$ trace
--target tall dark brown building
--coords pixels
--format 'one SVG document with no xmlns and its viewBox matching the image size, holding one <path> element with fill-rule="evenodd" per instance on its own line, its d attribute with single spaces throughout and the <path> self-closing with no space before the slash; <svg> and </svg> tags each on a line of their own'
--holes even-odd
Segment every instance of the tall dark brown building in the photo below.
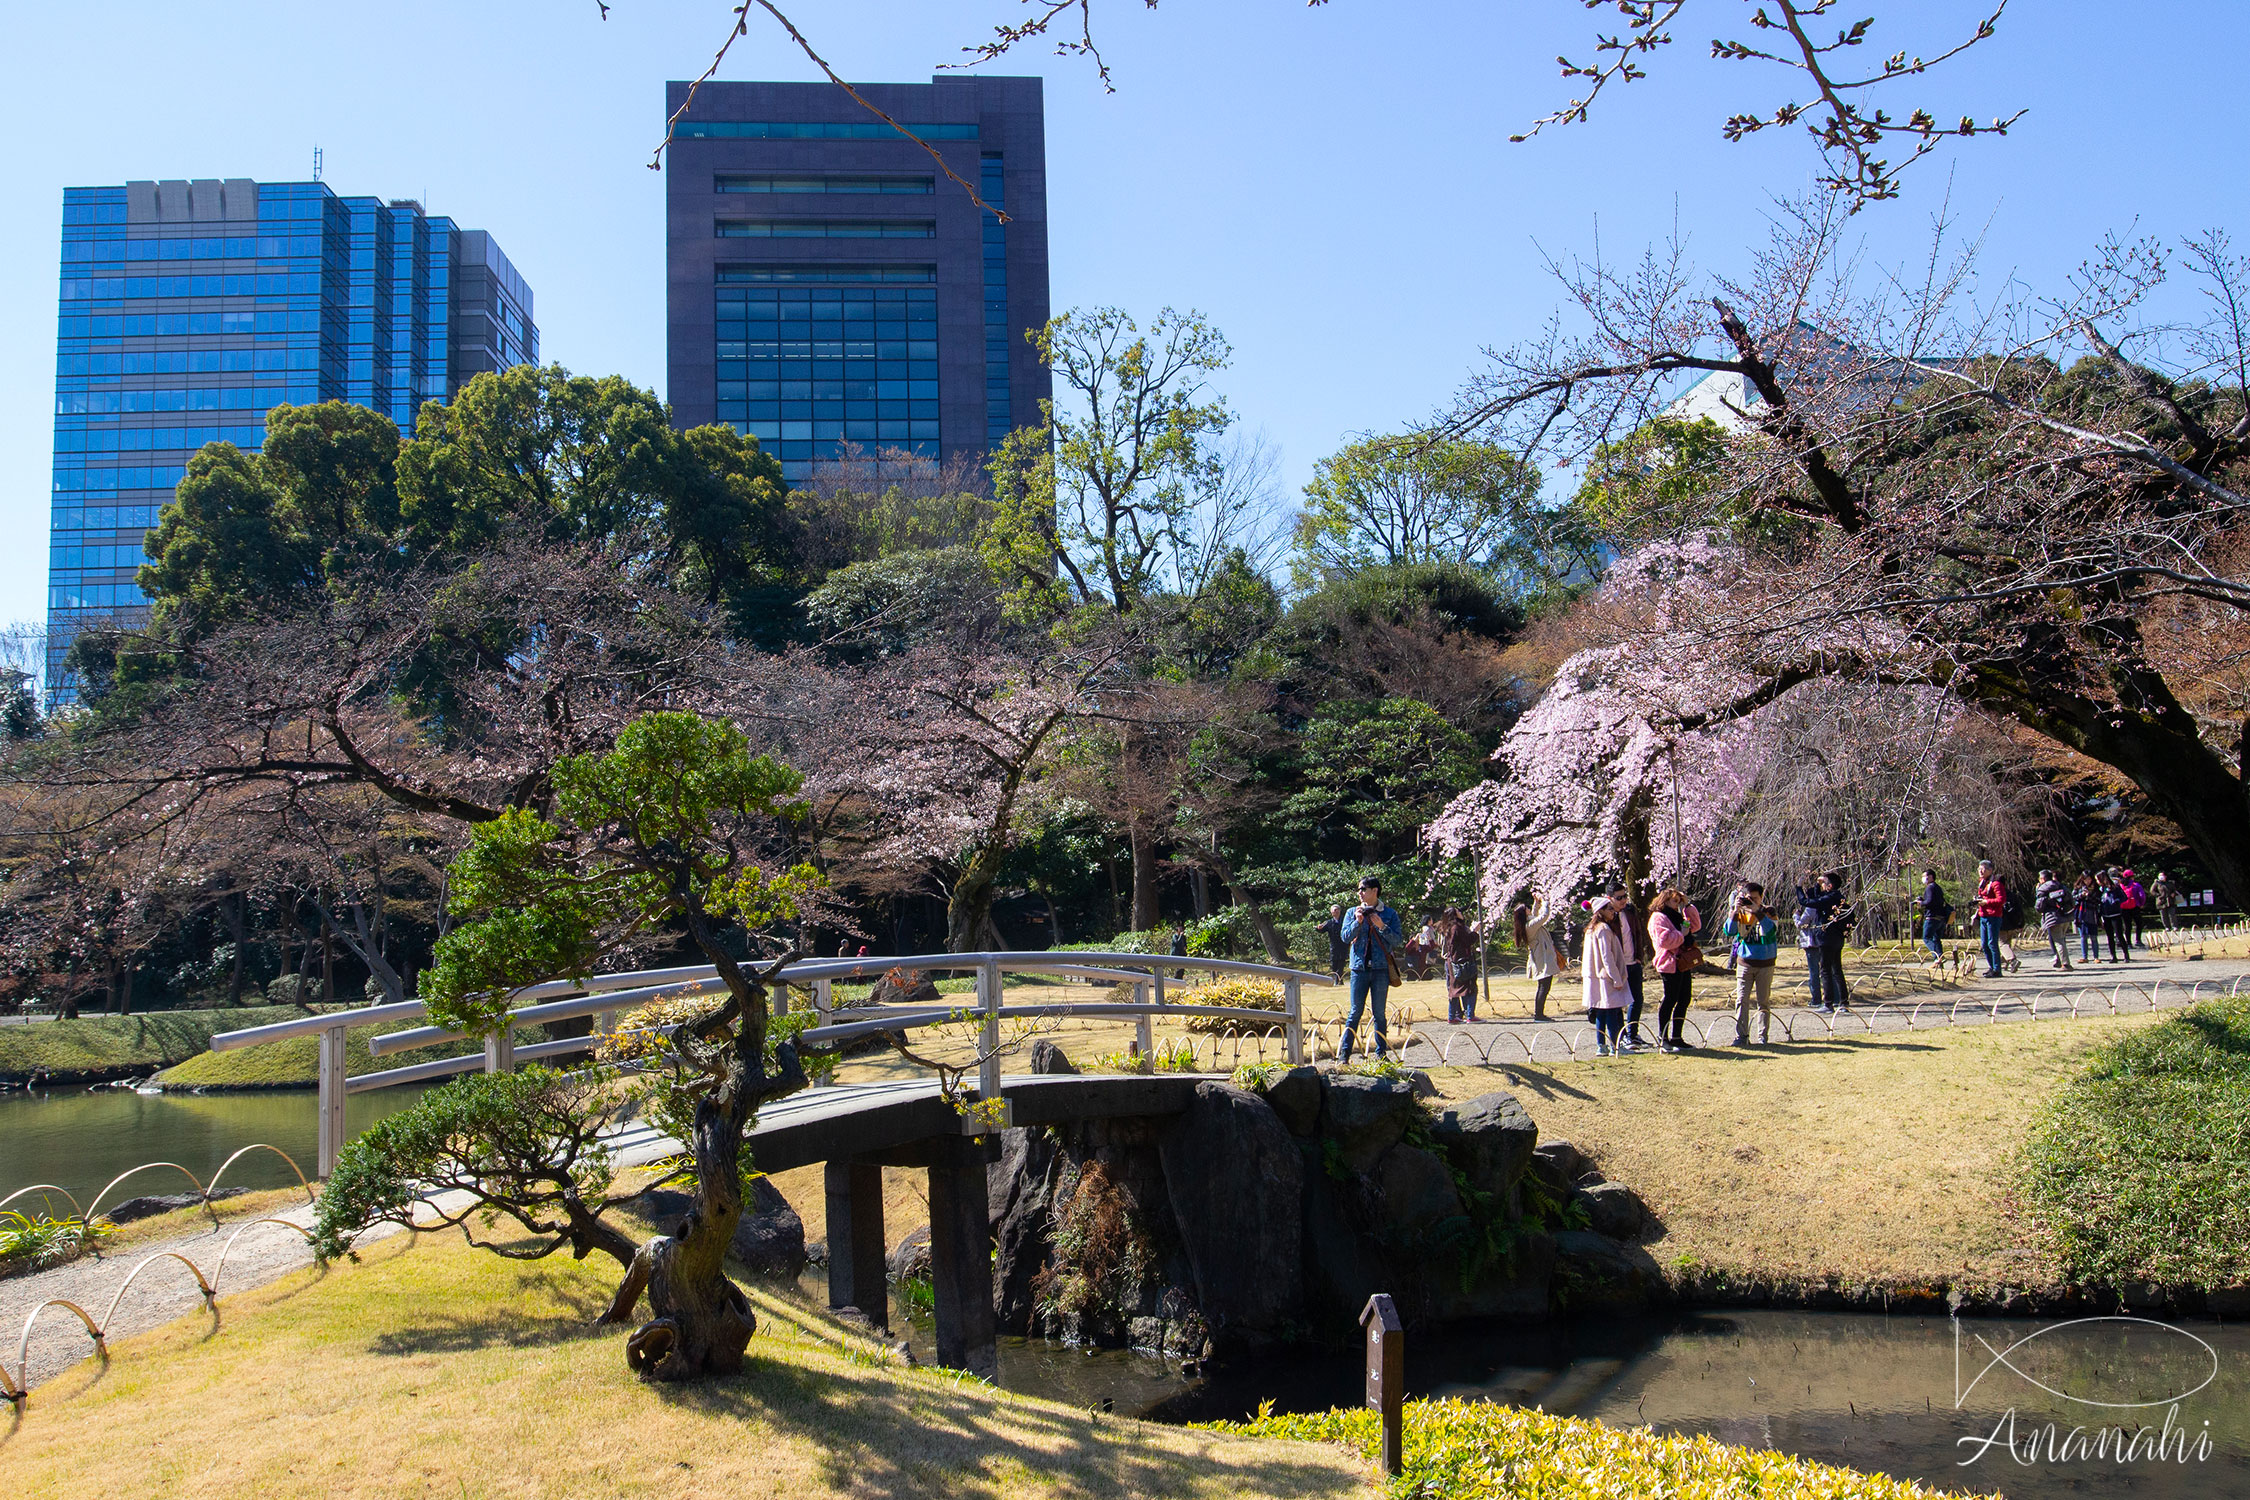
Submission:
<svg viewBox="0 0 2250 1500">
<path fill-rule="evenodd" d="M 1042 85 L 1040 79 L 959 75 L 923 84 L 858 85 L 862 93 L 938 151 L 947 166 L 1008 219 L 985 212 L 917 145 L 830 84 L 706 82 L 667 151 L 668 394 L 680 427 L 724 421 L 758 437 L 795 482 L 849 444 L 868 454 L 894 449 L 929 457 L 984 454 L 1013 428 L 1036 423 L 1050 381 L 1024 336 L 1049 318 Z M 667 85 L 667 115 L 681 107 L 688 85 Z"/>
</svg>

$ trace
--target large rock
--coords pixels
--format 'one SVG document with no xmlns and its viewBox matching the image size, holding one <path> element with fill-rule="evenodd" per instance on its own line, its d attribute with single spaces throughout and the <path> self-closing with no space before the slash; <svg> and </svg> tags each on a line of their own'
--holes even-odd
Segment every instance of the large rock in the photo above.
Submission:
<svg viewBox="0 0 2250 1500">
<path fill-rule="evenodd" d="M 1348 1174 L 1340 1180 L 1328 1172 L 1321 1139 L 1316 1138 L 1298 1143 L 1303 1157 L 1303 1277 L 1307 1311 L 1316 1331 L 1327 1336 L 1348 1336 L 1356 1331 L 1356 1321 L 1369 1296 L 1378 1291 L 1394 1291 L 1392 1274 L 1377 1242 L 1354 1221 L 1361 1180 Z"/>
<path fill-rule="evenodd" d="M 1627 1243 L 1637 1243 L 1646 1237 L 1654 1225 L 1653 1217 L 1642 1201 L 1632 1189 L 1622 1184 L 1602 1183 L 1578 1190 L 1577 1200 L 1586 1206 L 1589 1217 L 1589 1227 L 1596 1232 Z"/>
<path fill-rule="evenodd" d="M 884 973 L 872 986 L 869 994 L 859 1005 L 866 1006 L 912 1004 L 918 1005 L 939 1003 L 943 997 L 936 985 L 925 972 L 894 968 Z"/>
<path fill-rule="evenodd" d="M 1538 1137 L 1537 1127 L 1513 1094 L 1498 1090 L 1436 1113 L 1432 1132 L 1451 1160 L 1467 1174 L 1472 1187 L 1507 1204 L 1513 1214 L 1517 1203 L 1516 1187 L 1530 1163 Z"/>
<path fill-rule="evenodd" d="M 1021 1336 L 1030 1332 L 1037 1301 L 1034 1283 L 1050 1261 L 1052 1207 L 1060 1147 L 1052 1131 L 1016 1128 L 1002 1132 L 1000 1158 L 987 1168 L 988 1217 L 995 1235 L 994 1286 L 1000 1331 Z"/>
<path fill-rule="evenodd" d="M 1312 1065 L 1299 1065 L 1284 1072 L 1267 1087 L 1264 1098 L 1294 1136 L 1310 1136 L 1318 1126 L 1323 1094 L 1322 1073 Z"/>
<path fill-rule="evenodd" d="M 1068 1058 L 1061 1048 L 1049 1040 L 1042 1038 L 1033 1043 L 1029 1057 L 1030 1070 L 1033 1074 L 1046 1075 L 1076 1075 L 1081 1071 Z"/>
<path fill-rule="evenodd" d="M 801 1274 L 808 1262 L 802 1219 L 768 1177 L 755 1178 L 729 1251 L 749 1275 L 764 1279 L 792 1280 Z M 666 1187 L 645 1195 L 635 1206 L 665 1234 L 679 1234 L 697 1195 Z"/>
<path fill-rule="evenodd" d="M 888 1258 L 888 1271 L 891 1280 L 895 1282 L 929 1278 L 931 1274 L 931 1230 L 926 1224 L 911 1230 L 892 1250 Z"/>
<path fill-rule="evenodd" d="M 1563 1231 L 1552 1236 L 1557 1259 L 1556 1301 L 1564 1312 L 1579 1314 L 1617 1314 L 1643 1310 L 1659 1297 L 1662 1287 L 1661 1273 L 1646 1252 L 1593 1231 Z"/>
<path fill-rule="evenodd" d="M 1383 1154 L 1401 1140 L 1416 1107 L 1410 1084 L 1403 1081 L 1334 1072 L 1327 1077 L 1320 1120 L 1320 1133 L 1335 1143 L 1347 1168 L 1356 1173 L 1366 1173 Z"/>
<path fill-rule="evenodd" d="M 1592 1160 L 1568 1140 L 1558 1139 L 1536 1145 L 1535 1156 L 1552 1166 L 1563 1182 L 1573 1187 L 1603 1181 L 1602 1176 Z"/>
<path fill-rule="evenodd" d="M 1265 1101 L 1225 1084 L 1199 1083 L 1189 1107 L 1160 1141 L 1159 1150 L 1170 1207 L 1195 1281 L 1196 1303 L 1215 1343 L 1223 1349 L 1272 1343 L 1302 1311 L 1302 1157 L 1285 1124 Z"/>
<path fill-rule="evenodd" d="M 808 1263 L 803 1220 L 768 1177 L 759 1177 L 752 1182 L 753 1193 L 732 1239 L 732 1254 L 751 1277 L 790 1281 L 801 1275 Z"/>
<path fill-rule="evenodd" d="M 1401 1142 L 1385 1153 L 1371 1175 L 1382 1207 L 1386 1237 L 1410 1245 L 1424 1240 L 1442 1221 L 1462 1215 L 1463 1208 L 1448 1164 L 1428 1151 Z"/>
<path fill-rule="evenodd" d="M 1480 1267 L 1465 1283 L 1456 1263 L 1450 1261 L 1425 1281 L 1426 1317 L 1439 1322 L 1477 1318 L 1541 1319 L 1549 1315 L 1556 1262 L 1555 1238 L 1543 1232 L 1520 1233 L 1507 1255 L 1496 1263 Z"/>
<path fill-rule="evenodd" d="M 181 1209 L 201 1206 L 206 1200 L 203 1195 L 188 1193 L 141 1196 L 125 1200 L 110 1207 L 98 1216 L 116 1224 L 123 1224 Z M 209 1195 L 209 1201 L 220 1201 L 250 1191 L 246 1188 L 230 1187 L 221 1189 Z"/>
</svg>

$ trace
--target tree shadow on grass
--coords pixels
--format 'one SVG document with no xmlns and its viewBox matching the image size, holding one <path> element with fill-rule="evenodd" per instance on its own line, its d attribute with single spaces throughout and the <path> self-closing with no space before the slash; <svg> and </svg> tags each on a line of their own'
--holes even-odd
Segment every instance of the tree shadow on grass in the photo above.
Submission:
<svg viewBox="0 0 2250 1500">
<path fill-rule="evenodd" d="M 811 1445 L 820 1480 L 840 1492 L 892 1500 L 979 1492 L 1009 1494 L 1026 1473 L 1036 1474 L 1054 1494 L 1096 1500 L 1181 1491 L 1197 1477 L 1215 1493 L 1252 1494 L 1282 1500 L 1364 1494 L 1363 1481 L 1338 1470 L 1325 1450 L 1308 1446 L 1303 1459 L 1251 1454 L 1217 1435 L 1188 1435 L 1211 1446 L 1205 1455 L 1183 1453 L 1175 1441 L 1162 1449 L 1144 1439 L 1157 1425 L 1017 1401 L 975 1380 L 940 1371 L 886 1371 L 870 1378 L 798 1365 L 753 1346 L 753 1362 L 740 1378 L 658 1389 L 664 1400 L 703 1414 L 770 1426 L 777 1435 Z"/>
<path fill-rule="evenodd" d="M 1590 1093 L 1563 1082 L 1548 1066 L 1542 1064 L 1509 1062 L 1502 1071 L 1511 1087 L 1527 1089 L 1542 1099 L 1565 1098 L 1590 1101 L 1595 1097 Z"/>
<path fill-rule="evenodd" d="M 494 1347 L 518 1349 L 554 1346 L 584 1340 L 618 1337 L 618 1329 L 594 1324 L 610 1300 L 595 1289 L 556 1283 L 529 1271 L 516 1276 L 517 1297 L 466 1314 L 428 1314 L 418 1323 L 389 1329 L 370 1341 L 370 1353 L 394 1356 L 461 1352 Z M 540 1311 L 525 1311 L 536 1304 Z"/>
</svg>

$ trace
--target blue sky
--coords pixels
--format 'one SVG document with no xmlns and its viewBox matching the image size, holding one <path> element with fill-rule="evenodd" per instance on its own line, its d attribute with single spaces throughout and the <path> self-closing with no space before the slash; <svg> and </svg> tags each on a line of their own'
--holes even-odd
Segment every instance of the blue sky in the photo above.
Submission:
<svg viewBox="0 0 2250 1500">
<path fill-rule="evenodd" d="M 1805 188 L 1815 160 L 1800 136 L 1773 133 L 1738 146 L 1719 139 L 1723 116 L 1790 98 L 1789 78 L 1706 58 L 1709 36 L 1746 34 L 1751 0 L 1698 0 L 1650 79 L 1609 95 L 1594 120 L 1512 146 L 1505 138 L 1567 96 L 1552 59 L 1583 54 L 1600 17 L 1570 0 L 1168 0 L 1153 13 L 1131 0 L 1096 0 L 1098 28 L 1118 89 L 1105 95 L 1087 62 L 1028 51 L 1002 68 L 1047 77 L 1054 304 L 1200 308 L 1227 333 L 1238 357 L 1219 383 L 1244 421 L 1279 446 L 1290 489 L 1351 433 L 1396 428 L 1444 401 L 1489 346 L 1532 335 L 1558 304 L 1542 254 L 1631 253 L 1677 224 L 1704 265 L 1733 264 L 1759 237 L 1770 198 Z M 0 70 L 7 231 L 0 245 L 0 622 L 43 616 L 60 198 L 64 186 L 174 177 L 306 178 L 316 142 L 340 194 L 410 197 L 496 235 L 535 290 L 546 358 L 663 387 L 662 179 L 645 165 L 661 133 L 663 81 L 699 72 L 727 24 L 721 0 L 615 0 L 605 22 L 592 0 L 380 0 L 368 6 L 120 1 L 19 11 Z M 1997 37 L 1898 96 L 1948 117 L 2031 111 L 2007 139 L 1966 143 L 1916 167 L 1904 202 L 1872 208 L 1855 221 L 1873 260 L 1912 259 L 1950 174 L 1955 211 L 1988 231 L 1985 272 L 2053 286 L 2110 230 L 2170 236 L 2244 224 L 2242 57 L 2250 53 L 2250 6 L 2175 0 L 2017 0 Z M 847 77 L 916 81 L 1017 8 L 1006 0 L 795 0 L 785 7 Z M 1853 15 L 1883 11 L 1868 51 L 1940 51 L 1984 13 L 1961 0 L 1845 0 Z M 777 31 L 754 23 L 721 77 L 816 77 Z"/>
</svg>

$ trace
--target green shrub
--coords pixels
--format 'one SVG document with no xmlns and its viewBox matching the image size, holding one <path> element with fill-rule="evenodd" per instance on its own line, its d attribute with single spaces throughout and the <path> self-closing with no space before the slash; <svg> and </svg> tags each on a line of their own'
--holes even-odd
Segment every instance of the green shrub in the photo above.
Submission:
<svg viewBox="0 0 2250 1500">
<path fill-rule="evenodd" d="M 358 1232 L 378 1222 L 427 1226 L 430 1213 L 424 1195 L 458 1191 L 470 1202 L 444 1219 L 478 1244 L 470 1225 L 492 1226 L 503 1217 L 522 1233 L 548 1240 L 534 1253 L 512 1245 L 504 1252 L 524 1259 L 567 1247 L 578 1259 L 597 1249 L 628 1265 L 638 1245 L 602 1215 L 681 1174 L 664 1173 L 625 1193 L 609 1194 L 614 1162 L 601 1133 L 613 1115 L 616 1095 L 592 1073 L 566 1074 L 535 1065 L 506 1074 L 469 1074 L 440 1087 L 347 1143 L 319 1204 L 313 1233 L 316 1253 L 325 1259 L 341 1255 Z"/>
<path fill-rule="evenodd" d="M 1394 1500 L 1510 1500 L 1527 1496 L 1584 1497 L 1786 1497 L 1797 1500 L 1915 1500 L 1946 1494 L 1913 1482 L 1810 1461 L 1773 1450 L 1738 1447 L 1701 1435 L 1664 1434 L 1643 1426 L 1626 1428 L 1489 1402 L 1449 1399 L 1408 1401 L 1403 1414 L 1403 1473 L 1388 1486 Z M 1342 1409 L 1307 1415 L 1272 1415 L 1269 1407 L 1248 1423 L 1201 1423 L 1211 1429 L 1259 1437 L 1345 1443 L 1373 1460 L 1380 1442 L 1380 1415 L 1369 1409 Z"/>
<path fill-rule="evenodd" d="M 114 1225 L 104 1217 L 89 1221 L 77 1217 L 56 1218 L 29 1215 L 15 1210 L 0 1211 L 0 1273 L 42 1269 L 74 1259 L 114 1231 Z"/>
<path fill-rule="evenodd" d="M 2024 1199 L 2053 1234 L 2068 1274 L 2077 1279 L 2113 1286 L 2133 1281 L 2212 1286 L 2250 1283 L 2250 996 L 2202 1004 L 2095 1050 L 2081 1073 L 2048 1102 L 2021 1158 L 2020 1178 Z"/>
</svg>

